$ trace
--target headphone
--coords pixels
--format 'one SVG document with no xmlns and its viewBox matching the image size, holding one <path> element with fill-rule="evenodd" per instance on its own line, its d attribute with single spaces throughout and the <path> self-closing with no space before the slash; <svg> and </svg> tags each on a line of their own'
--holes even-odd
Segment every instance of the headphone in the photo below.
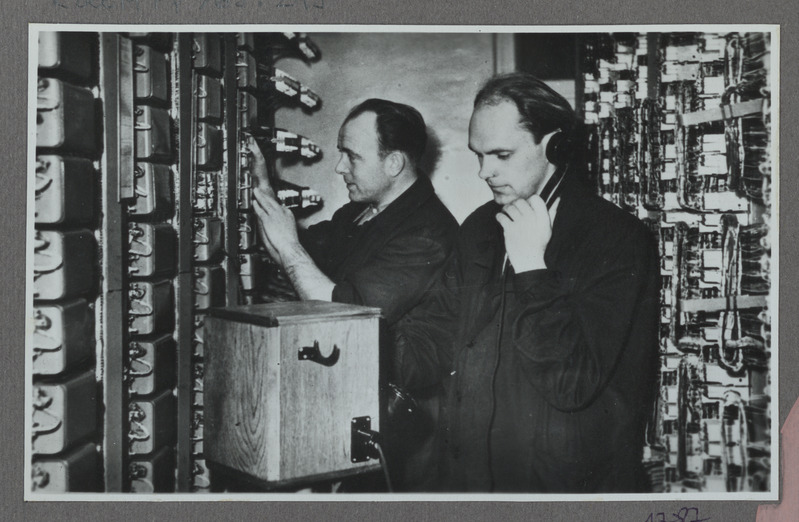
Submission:
<svg viewBox="0 0 799 522">
<path fill-rule="evenodd" d="M 550 137 L 545 150 L 545 154 L 548 161 L 556 166 L 556 170 L 541 190 L 539 194 L 546 204 L 547 208 L 550 208 L 559 196 L 562 188 L 562 183 L 571 160 L 570 155 L 572 151 L 573 141 L 570 134 L 559 129 Z"/>
<path fill-rule="evenodd" d="M 547 144 L 545 152 L 546 157 L 549 162 L 559 167 L 564 166 L 569 163 L 573 145 L 573 141 L 570 134 L 559 129 L 557 129 L 556 133 L 552 135 Z"/>
</svg>

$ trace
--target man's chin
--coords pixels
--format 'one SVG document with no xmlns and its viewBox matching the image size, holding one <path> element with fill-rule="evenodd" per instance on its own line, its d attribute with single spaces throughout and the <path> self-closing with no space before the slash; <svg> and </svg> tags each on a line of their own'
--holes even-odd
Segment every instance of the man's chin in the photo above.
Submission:
<svg viewBox="0 0 799 522">
<path fill-rule="evenodd" d="M 516 198 L 510 195 L 506 194 L 494 193 L 493 198 L 496 203 L 502 206 L 506 205 L 510 203 L 516 199 Z"/>
</svg>

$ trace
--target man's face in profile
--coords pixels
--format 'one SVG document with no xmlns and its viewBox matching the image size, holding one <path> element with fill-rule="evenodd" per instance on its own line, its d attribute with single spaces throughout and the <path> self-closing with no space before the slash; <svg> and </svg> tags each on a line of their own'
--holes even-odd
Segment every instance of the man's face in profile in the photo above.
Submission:
<svg viewBox="0 0 799 522">
<path fill-rule="evenodd" d="M 536 145 L 532 134 L 520 124 L 520 116 L 515 104 L 510 101 L 504 100 L 494 104 L 482 104 L 474 110 L 469 127 L 469 148 L 477 155 L 480 165 L 479 177 L 486 181 L 494 196 L 494 201 L 501 205 L 506 205 L 518 199 L 527 199 L 538 191 L 551 166 L 546 157 L 544 140 Z"/>
<path fill-rule="evenodd" d="M 348 190 L 350 200 L 354 202 L 373 203 L 379 203 L 383 196 L 389 190 L 391 178 L 386 171 L 384 161 L 381 157 L 376 128 L 376 115 L 371 112 L 365 112 L 344 124 L 339 131 L 338 146 L 341 156 L 335 170 L 338 174 L 342 175 Z"/>
</svg>

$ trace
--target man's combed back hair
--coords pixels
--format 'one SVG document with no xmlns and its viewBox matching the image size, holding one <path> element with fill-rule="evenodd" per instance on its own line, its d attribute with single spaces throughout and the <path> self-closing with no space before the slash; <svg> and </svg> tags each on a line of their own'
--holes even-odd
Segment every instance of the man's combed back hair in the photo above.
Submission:
<svg viewBox="0 0 799 522">
<path fill-rule="evenodd" d="M 514 102 L 518 110 L 521 118 L 520 123 L 533 135 L 535 143 L 539 143 L 545 135 L 555 130 L 559 129 L 568 134 L 572 131 L 576 124 L 575 114 L 567 100 L 538 78 L 526 73 L 510 73 L 492 77 L 483 86 L 475 97 L 474 108 L 485 105 L 496 105 L 506 101 Z"/>
<path fill-rule="evenodd" d="M 405 153 L 409 159 L 413 168 L 417 169 L 422 156 L 425 150 L 427 140 L 426 125 L 422 116 L 416 109 L 411 106 L 382 99 L 373 98 L 366 100 L 352 108 L 344 121 L 343 125 L 364 113 L 371 112 L 376 115 L 376 128 L 381 157 L 384 158 L 389 152 L 398 151 Z"/>
</svg>

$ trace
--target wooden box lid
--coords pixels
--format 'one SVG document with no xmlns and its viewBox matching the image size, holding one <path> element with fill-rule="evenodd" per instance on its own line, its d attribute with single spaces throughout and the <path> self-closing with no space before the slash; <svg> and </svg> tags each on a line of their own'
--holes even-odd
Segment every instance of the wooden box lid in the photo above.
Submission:
<svg viewBox="0 0 799 522">
<path fill-rule="evenodd" d="M 353 318 L 368 318 L 380 316 L 380 308 L 332 302 L 310 300 L 312 301 L 295 301 L 235 306 L 209 309 L 210 316 L 222 319 L 268 327 L 334 320 Z"/>
</svg>

